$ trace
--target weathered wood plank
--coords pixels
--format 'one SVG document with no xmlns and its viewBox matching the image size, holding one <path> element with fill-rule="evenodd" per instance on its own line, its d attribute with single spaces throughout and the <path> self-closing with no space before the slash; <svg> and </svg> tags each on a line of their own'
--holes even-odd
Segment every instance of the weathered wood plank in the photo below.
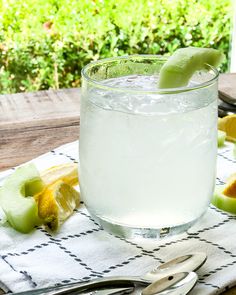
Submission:
<svg viewBox="0 0 236 295">
<path fill-rule="evenodd" d="M 18 165 L 34 158 L 58 146 L 78 139 L 79 135 L 80 93 L 80 89 L 68 89 L 56 91 L 51 90 L 33 93 L 26 93 L 0 96 L 0 170 L 4 170 L 10 167 Z"/>
<path fill-rule="evenodd" d="M 62 89 L 57 91 L 53 90 L 36 92 L 30 93 L 22 93 L 7 95 L 0 95 L 0 125 L 8 122 L 12 123 L 17 122 L 28 122 L 29 125 L 33 123 L 38 120 L 51 119 L 70 116 L 77 116 L 79 113 L 79 109 L 80 89 Z"/>
<path fill-rule="evenodd" d="M 236 73 L 229 73 L 227 74 L 223 74 L 219 76 L 219 88 L 220 94 L 230 98 L 230 97 L 236 99 Z"/>
</svg>

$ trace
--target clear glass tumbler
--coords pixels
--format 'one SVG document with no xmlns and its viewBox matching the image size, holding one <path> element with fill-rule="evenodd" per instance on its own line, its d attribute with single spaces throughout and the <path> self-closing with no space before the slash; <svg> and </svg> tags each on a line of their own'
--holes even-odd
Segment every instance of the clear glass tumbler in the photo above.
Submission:
<svg viewBox="0 0 236 295">
<path fill-rule="evenodd" d="M 81 111 L 80 144 L 79 152 L 80 164 L 80 180 L 81 196 L 90 214 L 108 231 L 126 238 L 138 237 L 153 238 L 158 238 L 183 232 L 200 218 L 208 207 L 215 183 L 217 144 L 217 93 L 218 71 L 206 64 L 206 70 L 198 72 L 194 75 L 187 87 L 172 89 L 157 89 L 160 68 L 166 60 L 158 56 L 148 55 L 136 55 L 106 59 L 91 63 L 82 70 L 82 88 Z"/>
</svg>

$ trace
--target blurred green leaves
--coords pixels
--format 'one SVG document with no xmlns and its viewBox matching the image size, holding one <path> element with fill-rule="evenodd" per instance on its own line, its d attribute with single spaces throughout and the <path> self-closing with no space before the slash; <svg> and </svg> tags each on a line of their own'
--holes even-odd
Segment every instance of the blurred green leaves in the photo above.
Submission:
<svg viewBox="0 0 236 295">
<path fill-rule="evenodd" d="M 170 54 L 179 47 L 194 46 L 220 48 L 228 57 L 231 29 L 231 18 L 232 9 L 230 0 L 217 0 L 213 1 L 205 0 L 116 0 L 44 0 L 30 1 L 5 0 L 0 2 L 0 93 L 9 93 L 54 88 L 80 87 L 80 72 L 82 67 L 90 61 L 108 57 L 129 54 Z M 227 70 L 227 60 L 221 70 Z"/>
</svg>

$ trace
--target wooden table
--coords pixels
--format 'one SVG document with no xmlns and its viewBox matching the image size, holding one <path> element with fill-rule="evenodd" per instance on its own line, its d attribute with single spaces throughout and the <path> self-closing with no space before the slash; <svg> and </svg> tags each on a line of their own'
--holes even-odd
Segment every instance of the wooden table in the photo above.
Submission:
<svg viewBox="0 0 236 295">
<path fill-rule="evenodd" d="M 25 93 L 0 96 L 0 170 L 4 170 L 22 163 L 42 154 L 62 144 L 76 140 L 79 136 L 80 110 L 80 89 L 63 89 L 57 91 L 51 90 L 32 93 Z M 236 295 L 236 287 L 224 293 L 224 295 Z M 227 82 L 226 76 L 222 76 L 221 82 Z"/>
<path fill-rule="evenodd" d="M 61 145 L 78 139 L 79 135 L 80 109 L 80 89 L 71 89 L 63 90 L 56 91 L 52 90 L 30 93 L 23 93 L 0 96 L 0 171 L 18 165 L 34 158 L 52 149 Z"/>
</svg>

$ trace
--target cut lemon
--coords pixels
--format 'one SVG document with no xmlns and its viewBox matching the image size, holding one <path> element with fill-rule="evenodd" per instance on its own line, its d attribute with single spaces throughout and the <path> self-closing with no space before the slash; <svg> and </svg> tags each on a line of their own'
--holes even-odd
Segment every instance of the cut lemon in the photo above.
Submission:
<svg viewBox="0 0 236 295">
<path fill-rule="evenodd" d="M 233 142 L 236 142 L 236 114 L 232 114 L 234 115 L 229 115 L 225 117 L 219 119 L 218 122 L 218 129 L 222 131 L 226 132 L 226 139 Z"/>
<path fill-rule="evenodd" d="M 74 209 L 79 206 L 80 195 L 75 189 L 68 184 L 60 180 L 50 185 L 44 190 L 42 194 L 36 196 L 36 200 L 38 204 L 38 211 L 39 217 L 44 221 L 42 222 L 49 227 L 53 231 L 57 230 L 62 223 L 72 214 Z"/>
<path fill-rule="evenodd" d="M 59 180 L 61 180 L 66 183 L 70 185 L 74 185 L 78 184 L 78 165 L 73 163 L 69 163 L 67 164 L 63 164 L 51 167 L 40 174 L 40 175 L 44 182 L 46 186 L 50 185 L 54 183 Z"/>
</svg>

